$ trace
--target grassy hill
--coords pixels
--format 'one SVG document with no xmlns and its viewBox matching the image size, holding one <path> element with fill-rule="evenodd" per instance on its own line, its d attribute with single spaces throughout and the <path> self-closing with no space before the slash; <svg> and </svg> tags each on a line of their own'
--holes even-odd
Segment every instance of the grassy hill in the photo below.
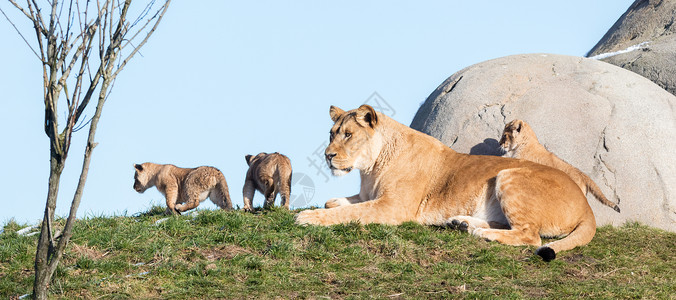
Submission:
<svg viewBox="0 0 676 300">
<path fill-rule="evenodd" d="M 78 221 L 72 239 L 50 287 L 51 295 L 58 299 L 89 298 L 121 299 L 128 298 L 162 298 L 193 299 L 216 298 L 476 298 L 643 298 L 674 299 L 676 288 L 676 234 L 631 223 L 620 228 L 601 227 L 589 245 L 559 254 L 555 261 L 546 263 L 533 253 L 535 247 L 514 247 L 486 241 L 449 229 L 408 223 L 398 226 L 349 224 L 329 227 L 302 227 L 294 224 L 294 213 L 277 209 L 256 214 L 203 210 L 196 216 L 171 217 L 160 223 L 162 208 L 158 207 L 142 215 L 133 217 L 96 217 Z M 14 298 L 32 292 L 33 264 L 37 235 L 27 237 L 15 234 L 22 226 L 9 221 L 0 237 L 0 299 Z"/>
</svg>

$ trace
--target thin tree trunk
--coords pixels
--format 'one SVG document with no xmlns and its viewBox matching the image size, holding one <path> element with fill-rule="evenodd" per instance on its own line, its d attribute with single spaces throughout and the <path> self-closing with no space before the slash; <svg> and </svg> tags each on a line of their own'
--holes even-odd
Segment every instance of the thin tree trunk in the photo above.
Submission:
<svg viewBox="0 0 676 300">
<path fill-rule="evenodd" d="M 59 187 L 60 177 L 63 170 L 63 163 L 56 158 L 54 151 L 50 151 L 50 174 L 48 186 L 47 205 L 46 205 L 36 253 L 35 266 L 35 282 L 33 288 L 33 295 L 34 299 L 47 299 L 49 283 L 53 275 L 49 271 L 49 265 L 53 244 L 52 228 Z"/>
<path fill-rule="evenodd" d="M 164 0 L 164 4 L 153 15 L 149 15 L 155 0 L 151 1 L 133 23 L 127 22 L 127 13 L 132 0 L 117 1 L 107 0 L 102 3 L 96 2 L 97 12 L 92 21 L 87 16 L 90 0 L 82 7 L 77 1 L 66 4 L 56 0 L 47 3 L 52 7 L 48 25 L 46 25 L 36 1 L 27 0 L 27 10 L 13 0 L 8 1 L 32 21 L 40 51 L 38 57 L 42 64 L 45 108 L 44 129 L 50 143 L 50 173 L 47 199 L 35 259 L 35 279 L 33 289 L 33 299 L 47 299 L 50 283 L 70 239 L 87 178 L 93 149 L 96 147 L 95 134 L 104 104 L 117 75 L 146 42 L 156 29 L 166 12 L 171 1 Z M 88 104 L 99 83 L 101 83 L 96 110 L 91 120 L 81 173 L 62 235 L 58 241 L 54 235 L 54 220 L 60 180 L 70 148 L 72 134 L 77 131 L 76 126 Z M 99 37 L 99 65 L 95 75 L 91 76 L 85 96 L 81 99 L 82 76 L 89 67 L 90 52 L 94 35 Z M 65 128 L 59 134 L 58 117 L 58 98 L 65 91 L 68 108 Z M 72 98 L 68 98 L 68 81 L 72 67 L 80 60 L 81 67 L 77 75 Z M 118 62 L 121 51 L 128 45 L 134 46 L 126 58 Z M 136 47 L 132 42 L 142 31 L 147 33 Z M 130 39 L 126 36 L 132 28 L 137 28 Z M 64 20 L 61 14 L 67 5 L 67 14 Z M 150 30 L 146 27 L 156 20 Z M 80 29 L 80 34 L 70 31 Z M 72 49 L 77 49 L 74 54 L 70 54 Z M 84 7 L 84 15 L 79 9 Z M 74 23 L 75 18 L 79 24 Z"/>
</svg>

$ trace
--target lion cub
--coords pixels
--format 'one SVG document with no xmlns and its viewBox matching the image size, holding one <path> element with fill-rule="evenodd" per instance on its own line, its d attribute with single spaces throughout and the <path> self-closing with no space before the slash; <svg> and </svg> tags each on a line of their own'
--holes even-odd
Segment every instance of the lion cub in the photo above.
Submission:
<svg viewBox="0 0 676 300">
<path fill-rule="evenodd" d="M 244 211 L 253 211 L 252 201 L 256 189 L 265 195 L 265 200 L 264 207 L 267 208 L 274 206 L 274 200 L 277 194 L 281 193 L 281 205 L 289 210 L 292 172 L 291 164 L 289 158 L 276 152 L 269 154 L 263 152 L 254 156 L 250 155 L 245 156 L 246 161 L 249 166 L 246 176 L 245 183 L 243 189 Z"/>
<path fill-rule="evenodd" d="M 533 130 L 525 121 L 519 120 L 514 120 L 505 125 L 499 144 L 506 153 L 502 156 L 528 160 L 548 166 L 556 168 L 563 171 L 571 177 L 585 195 L 588 191 L 597 198 L 601 203 L 614 209 L 615 211 L 620 212 L 620 207 L 606 198 L 594 181 L 581 171 L 566 162 L 547 150 L 544 146 L 540 144 Z"/>
<path fill-rule="evenodd" d="M 146 162 L 146 163 L 134 165 L 135 171 L 133 188 L 138 192 L 141 193 L 154 186 L 166 197 L 167 213 L 179 214 L 196 207 L 208 197 L 215 204 L 221 208 L 229 210 L 233 208 L 229 193 L 227 183 L 224 176 L 218 169 L 208 166 L 203 166 L 195 168 L 181 168 L 168 164 L 165 165 Z"/>
</svg>

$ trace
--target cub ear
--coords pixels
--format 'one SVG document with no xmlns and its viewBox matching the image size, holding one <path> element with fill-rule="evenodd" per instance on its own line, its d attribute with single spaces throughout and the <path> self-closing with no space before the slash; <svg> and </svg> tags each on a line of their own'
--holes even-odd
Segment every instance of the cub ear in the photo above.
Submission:
<svg viewBox="0 0 676 300">
<path fill-rule="evenodd" d="M 330 116 L 333 122 L 335 122 L 346 112 L 338 107 L 332 106 L 330 108 L 329 114 L 330 112 Z"/>
<path fill-rule="evenodd" d="M 141 172 L 139 171 L 143 171 L 143 166 L 139 164 L 134 164 L 134 168 L 138 171 Z"/>
<path fill-rule="evenodd" d="M 378 119 L 376 111 L 371 106 L 364 104 L 357 109 L 357 120 L 360 120 L 372 128 L 374 128 L 377 123 L 378 123 Z"/>
<path fill-rule="evenodd" d="M 520 132 L 522 128 L 523 122 L 522 120 L 518 120 L 515 122 L 516 130 L 516 131 L 520 133 Z"/>
<path fill-rule="evenodd" d="M 254 156 L 250 155 L 246 155 L 245 158 L 246 161 L 249 166 L 251 162 L 251 158 Z"/>
</svg>

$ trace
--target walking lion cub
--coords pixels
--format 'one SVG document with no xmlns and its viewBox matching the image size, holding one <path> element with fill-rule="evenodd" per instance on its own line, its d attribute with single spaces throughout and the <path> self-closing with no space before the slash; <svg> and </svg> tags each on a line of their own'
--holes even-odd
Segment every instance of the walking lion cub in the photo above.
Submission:
<svg viewBox="0 0 676 300">
<path fill-rule="evenodd" d="M 569 164 L 557 156 L 546 149 L 538 140 L 530 125 L 524 121 L 520 120 L 513 120 L 506 125 L 499 143 L 502 148 L 507 153 L 502 156 L 523 159 L 531 161 L 559 169 L 569 175 L 582 191 L 585 195 L 589 192 L 596 197 L 599 202 L 612 208 L 619 213 L 620 209 L 618 205 L 608 200 L 594 181 L 580 170 Z"/>
<path fill-rule="evenodd" d="M 289 158 L 276 152 L 269 154 L 263 152 L 254 156 L 250 155 L 245 156 L 246 161 L 249 166 L 246 176 L 245 183 L 243 189 L 244 211 L 253 211 L 253 206 L 252 202 L 256 189 L 265 195 L 264 207 L 267 208 L 274 206 L 274 200 L 277 194 L 281 194 L 281 205 L 289 210 L 292 172 L 291 164 Z"/>
<path fill-rule="evenodd" d="M 157 164 L 146 162 L 146 163 L 134 165 L 135 171 L 133 188 L 138 192 L 141 193 L 154 186 L 166 197 L 167 213 L 179 214 L 196 207 L 208 197 L 211 201 L 222 209 L 231 210 L 232 204 L 228 189 L 227 183 L 224 176 L 218 169 L 208 166 L 203 166 L 195 168 L 180 168 L 170 164 Z"/>
</svg>

